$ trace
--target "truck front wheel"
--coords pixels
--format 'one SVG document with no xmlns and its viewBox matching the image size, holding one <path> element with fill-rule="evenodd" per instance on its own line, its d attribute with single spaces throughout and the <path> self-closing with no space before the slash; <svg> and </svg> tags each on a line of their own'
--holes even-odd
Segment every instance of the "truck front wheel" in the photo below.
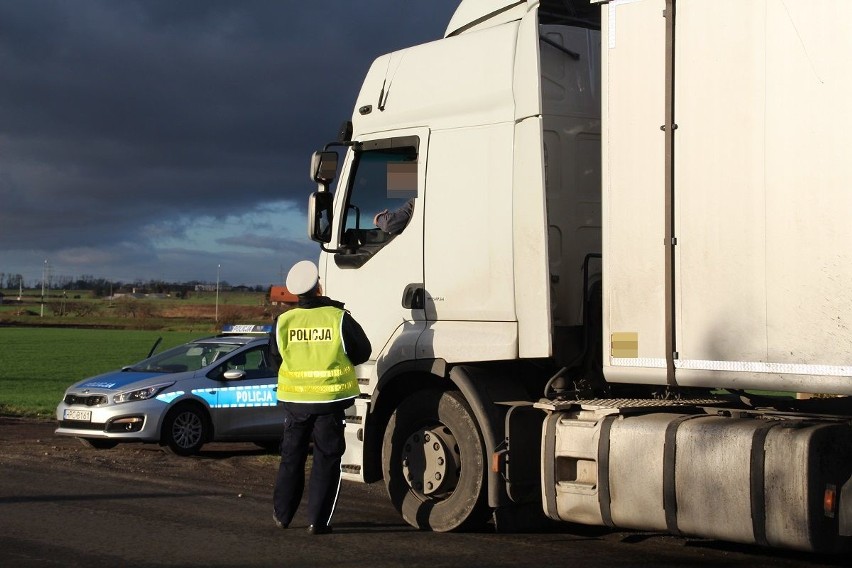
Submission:
<svg viewBox="0 0 852 568">
<path fill-rule="evenodd" d="M 487 506 L 484 445 L 476 422 L 471 410 L 461 394 L 457 392 L 428 390 L 415 393 L 403 401 L 391 416 L 383 441 L 382 461 L 385 484 L 391 501 L 406 521 L 414 527 L 442 532 L 478 528 L 484 524 L 490 513 Z"/>
</svg>

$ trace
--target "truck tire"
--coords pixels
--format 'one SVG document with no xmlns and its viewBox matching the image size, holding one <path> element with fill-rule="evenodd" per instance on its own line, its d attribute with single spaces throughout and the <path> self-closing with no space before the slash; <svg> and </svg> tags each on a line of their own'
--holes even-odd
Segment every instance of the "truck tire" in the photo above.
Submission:
<svg viewBox="0 0 852 568">
<path fill-rule="evenodd" d="M 414 393 L 402 402 L 391 416 L 383 439 L 382 460 L 384 479 L 390 500 L 406 521 L 414 527 L 441 532 L 476 529 L 484 525 L 490 514 L 487 501 L 484 443 L 472 412 L 460 392 L 428 390 Z"/>
<path fill-rule="evenodd" d="M 163 422 L 161 436 L 162 443 L 169 452 L 181 456 L 188 456 L 196 454 L 207 440 L 210 433 L 209 421 L 204 411 L 195 405 L 189 404 L 181 404 L 170 411 Z"/>
</svg>

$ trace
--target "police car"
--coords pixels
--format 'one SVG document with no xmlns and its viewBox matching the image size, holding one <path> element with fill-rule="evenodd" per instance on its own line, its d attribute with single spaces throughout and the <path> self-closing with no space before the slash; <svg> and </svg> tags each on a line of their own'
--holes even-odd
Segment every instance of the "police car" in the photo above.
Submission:
<svg viewBox="0 0 852 568">
<path fill-rule="evenodd" d="M 222 334 L 197 340 L 165 351 L 122 369 L 83 380 L 69 387 L 56 411 L 58 423 L 56 434 L 77 437 L 95 448 L 111 448 L 122 442 L 136 441 L 158 443 L 178 455 L 193 455 L 206 443 L 213 441 L 250 441 L 265 447 L 275 447 L 283 431 L 283 413 L 277 402 L 277 370 L 270 359 L 268 341 L 273 326 L 227 325 Z"/>
</svg>

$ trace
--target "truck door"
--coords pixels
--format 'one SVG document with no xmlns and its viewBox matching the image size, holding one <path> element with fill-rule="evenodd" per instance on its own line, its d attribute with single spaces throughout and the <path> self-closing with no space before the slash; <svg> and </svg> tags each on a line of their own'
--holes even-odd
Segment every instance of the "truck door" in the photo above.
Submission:
<svg viewBox="0 0 852 568">
<path fill-rule="evenodd" d="M 414 345 L 424 326 L 423 294 L 423 211 L 425 206 L 426 154 L 429 137 L 429 129 L 408 129 L 404 131 L 359 137 L 356 144 L 348 151 L 335 201 L 335 215 L 333 241 L 337 247 L 337 252 L 322 255 L 320 271 L 326 271 L 321 283 L 326 295 L 345 302 L 345 306 L 362 326 L 370 339 L 379 373 L 399 360 L 414 358 Z M 374 215 L 385 210 L 392 211 L 412 205 L 410 220 L 394 233 L 385 232 L 374 224 Z"/>
</svg>

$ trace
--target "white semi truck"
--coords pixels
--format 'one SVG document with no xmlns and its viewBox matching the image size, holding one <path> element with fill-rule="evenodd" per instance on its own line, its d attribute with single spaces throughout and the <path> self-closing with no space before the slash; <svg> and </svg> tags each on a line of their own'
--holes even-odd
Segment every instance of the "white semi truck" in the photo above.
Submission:
<svg viewBox="0 0 852 568">
<path fill-rule="evenodd" d="M 438 531 L 465 529 L 493 519 L 499 529 L 524 527 L 531 513 L 567 522 L 656 531 L 806 550 L 837 551 L 847 547 L 852 530 L 852 404 L 852 249 L 852 33 L 852 1 L 839 0 L 463 0 L 440 40 L 381 56 L 372 64 L 340 139 L 314 155 L 310 176 L 320 185 L 309 201 L 309 235 L 321 244 L 320 277 L 327 295 L 343 300 L 368 333 L 374 349 L 371 360 L 358 368 L 362 394 L 350 412 L 343 468 L 347 478 L 368 482 L 384 479 L 391 501 L 410 525 Z M 404 230 L 391 235 L 375 227 L 374 215 L 413 199 L 413 213 Z"/>
</svg>

